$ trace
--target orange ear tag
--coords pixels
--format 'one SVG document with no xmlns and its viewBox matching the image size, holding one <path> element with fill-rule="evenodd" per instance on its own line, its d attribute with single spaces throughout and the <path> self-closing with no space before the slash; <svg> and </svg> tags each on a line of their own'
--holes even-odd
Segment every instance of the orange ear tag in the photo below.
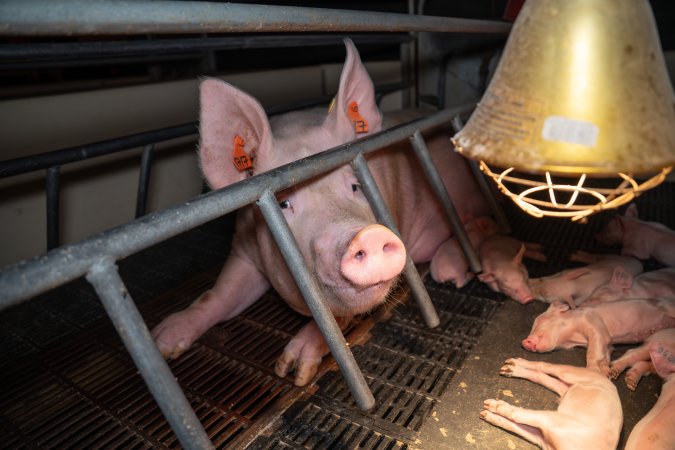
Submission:
<svg viewBox="0 0 675 450">
<path fill-rule="evenodd" d="M 348 116 L 352 122 L 354 126 L 355 131 L 357 134 L 368 133 L 368 121 L 363 117 L 359 113 L 358 108 L 358 104 L 355 100 L 348 104 L 347 112 Z"/>
<path fill-rule="evenodd" d="M 236 168 L 240 171 L 248 170 L 252 168 L 252 163 L 251 159 L 247 153 L 244 149 L 245 139 L 238 135 L 235 135 L 234 139 L 233 162 Z"/>
</svg>

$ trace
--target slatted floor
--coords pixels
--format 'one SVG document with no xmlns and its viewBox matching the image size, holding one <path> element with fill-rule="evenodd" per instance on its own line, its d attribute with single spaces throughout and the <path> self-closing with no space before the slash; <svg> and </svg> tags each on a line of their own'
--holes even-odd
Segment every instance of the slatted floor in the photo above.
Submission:
<svg viewBox="0 0 675 450">
<path fill-rule="evenodd" d="M 365 317 L 348 332 L 353 352 L 376 398 L 376 407 L 367 413 L 357 409 L 343 380 L 331 360 L 322 365 L 323 376 L 314 385 L 301 389 L 273 374 L 274 361 L 288 341 L 306 322 L 271 292 L 238 317 L 209 331 L 189 352 L 169 364 L 216 448 L 284 449 L 289 448 L 328 448 L 414 449 L 422 426 L 472 351 L 477 341 L 506 299 L 474 281 L 461 290 L 428 281 L 427 286 L 441 318 L 441 325 L 433 330 L 425 327 L 414 303 L 398 304 L 383 321 L 377 313 Z M 0 448 L 103 448 L 107 449 L 180 448 L 176 439 L 144 385 L 91 288 L 81 279 L 64 287 L 0 313 Z M 170 312 L 181 309 L 211 285 L 227 253 L 233 222 L 227 218 L 208 224 L 120 262 L 120 272 L 150 328 Z M 585 226 L 562 221 L 536 221 L 523 214 L 509 212 L 516 237 L 548 245 L 549 263 L 527 262 L 532 277 L 552 273 L 567 266 L 565 259 L 570 248 L 597 249 L 593 236 L 607 216 L 594 218 Z M 674 188 L 669 184 L 641 196 L 637 204 L 649 218 L 675 228 Z"/>
</svg>

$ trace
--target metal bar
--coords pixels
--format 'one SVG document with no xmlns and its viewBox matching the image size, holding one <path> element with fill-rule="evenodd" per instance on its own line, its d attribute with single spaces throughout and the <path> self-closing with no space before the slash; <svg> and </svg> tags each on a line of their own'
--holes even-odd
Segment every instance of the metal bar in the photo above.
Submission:
<svg viewBox="0 0 675 450">
<path fill-rule="evenodd" d="M 46 187 L 46 202 L 47 224 L 47 250 L 51 250 L 59 246 L 60 222 L 60 165 L 47 168 Z"/>
<path fill-rule="evenodd" d="M 190 123 L 153 130 L 99 142 L 87 144 L 15 159 L 0 161 L 0 178 L 4 178 L 43 169 L 47 169 L 53 166 L 66 164 L 160 142 L 192 135 L 198 133 L 198 122 L 190 122 Z M 315 106 L 330 102 L 333 96 L 323 96 L 266 109 L 266 113 L 271 116 L 297 109 Z M 376 90 L 379 93 L 390 93 L 410 86 L 406 83 L 391 83 L 378 86 Z"/>
<path fill-rule="evenodd" d="M 360 183 L 363 191 L 378 221 L 390 229 L 400 237 L 401 235 L 386 205 L 364 157 L 360 152 L 353 160 L 351 164 Z M 440 324 L 440 320 L 422 280 L 411 258 L 407 253 L 404 269 L 404 275 L 413 295 L 420 309 L 422 315 L 425 322 L 430 328 L 434 328 Z"/>
<path fill-rule="evenodd" d="M 440 175 L 431 158 L 421 133 L 418 130 L 410 139 L 412 145 L 424 171 L 435 193 L 442 205 L 451 226 L 451 228 L 466 256 L 470 267 L 473 272 L 478 273 L 482 272 L 482 267 L 479 256 L 470 241 L 452 200 L 444 184 Z"/>
<path fill-rule="evenodd" d="M 256 201 L 267 188 L 276 192 L 348 163 L 359 153 L 369 153 L 406 138 L 418 130 L 423 130 L 448 122 L 456 115 L 469 112 L 475 104 L 469 104 L 435 113 L 427 117 L 383 131 L 357 141 L 348 143 L 254 176 L 216 191 L 201 195 L 183 204 L 152 213 L 128 223 L 78 242 L 60 247 L 48 253 L 8 267 L 0 272 L 0 309 L 27 299 L 84 275 L 92 264 L 103 254 L 118 260 Z"/>
<path fill-rule="evenodd" d="M 117 268 L 112 258 L 107 257 L 98 260 L 91 266 L 86 278 L 93 286 L 101 300 L 107 313 L 124 343 L 145 382 L 183 447 L 187 449 L 202 449 L 213 448 L 203 428 L 167 364 L 155 344 L 141 316 L 118 273 Z"/>
<path fill-rule="evenodd" d="M 150 178 L 151 166 L 153 158 L 154 148 L 154 144 L 150 144 L 145 146 L 142 156 L 138 186 L 136 207 L 135 218 L 145 215 L 146 211 L 148 190 Z"/>
<path fill-rule="evenodd" d="M 191 123 L 135 134 L 119 138 L 64 149 L 31 156 L 2 161 L 0 165 L 0 178 L 2 178 L 38 170 L 46 169 L 55 165 L 61 165 L 86 159 L 109 154 L 162 141 L 173 139 L 198 133 L 198 122 Z"/>
<path fill-rule="evenodd" d="M 57 35 L 117 35 L 264 32 L 401 32 L 415 31 L 484 33 L 507 33 L 512 25 L 502 22 L 401 14 L 381 12 L 282 6 L 205 2 L 153 1 L 147 0 L 139 1 L 92 2 L 87 0 L 54 1 L 50 0 L 4 0 L 0 5 L 0 35 L 44 36 Z"/>
<path fill-rule="evenodd" d="M 0 56 L 3 66 L 9 61 L 27 60 L 27 62 L 80 59 L 85 58 L 96 58 L 154 54 L 152 55 L 221 50 L 279 48 L 343 45 L 343 35 L 307 34 L 297 35 L 268 36 L 264 35 L 246 36 L 220 36 L 176 39 L 170 38 L 162 38 L 149 40 L 111 41 L 94 42 L 26 43 L 0 44 Z M 351 38 L 357 46 L 379 44 L 396 44 L 409 42 L 413 37 L 403 34 L 369 35 L 349 34 Z"/>
<path fill-rule="evenodd" d="M 499 194 L 489 182 L 480 169 L 476 161 L 469 159 L 467 159 L 475 178 L 487 201 L 496 219 L 500 232 L 506 234 L 510 234 L 512 230 L 505 213 L 498 200 L 498 196 Z M 457 133 L 464 127 L 460 114 L 452 119 L 452 125 L 455 132 Z"/>
<path fill-rule="evenodd" d="M 257 202 L 272 234 L 316 322 L 352 393 L 359 408 L 363 410 L 369 410 L 374 406 L 375 400 L 355 360 L 333 315 L 323 301 L 324 294 L 316 279 L 309 270 L 274 195 L 271 190 L 266 190 Z"/>
</svg>

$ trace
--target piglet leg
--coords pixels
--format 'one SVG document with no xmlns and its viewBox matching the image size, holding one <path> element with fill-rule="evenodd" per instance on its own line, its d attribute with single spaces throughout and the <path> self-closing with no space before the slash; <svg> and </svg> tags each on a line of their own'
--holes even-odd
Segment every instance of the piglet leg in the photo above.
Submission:
<svg viewBox="0 0 675 450">
<path fill-rule="evenodd" d="M 538 446 L 543 447 L 544 439 L 542 432 L 540 430 L 549 428 L 554 426 L 556 412 L 531 410 L 515 407 L 501 400 L 489 399 L 484 401 L 484 409 L 480 415 L 481 418 L 493 424 L 501 427 L 522 437 Z"/>
<path fill-rule="evenodd" d="M 277 360 L 275 366 L 275 373 L 280 377 L 284 377 L 294 370 L 295 372 L 294 384 L 297 386 L 303 386 L 310 382 L 316 374 L 323 357 L 329 353 L 330 351 L 315 321 L 311 319 L 289 342 L 284 349 L 283 353 Z M 335 318 L 341 330 L 345 329 L 351 320 L 350 318 Z"/>
<path fill-rule="evenodd" d="M 622 356 L 612 362 L 610 368 L 610 374 L 612 379 L 615 379 L 626 369 L 633 366 L 641 361 L 646 361 L 650 360 L 650 354 L 647 345 L 627 350 Z"/>
<path fill-rule="evenodd" d="M 234 255 L 230 255 L 225 264 L 213 288 L 205 292 L 186 309 L 169 315 L 153 329 L 151 334 L 163 357 L 172 359 L 179 357 L 205 332 L 219 322 L 233 318 L 257 300 L 269 287 L 269 282 L 252 264 Z"/>
<path fill-rule="evenodd" d="M 647 361 L 640 361 L 634 364 L 626 373 L 625 378 L 625 382 L 628 388 L 633 391 L 635 390 L 639 382 L 642 377 L 656 372 L 653 363 L 649 360 Z"/>
<path fill-rule="evenodd" d="M 570 385 L 554 376 L 560 375 L 560 368 L 554 365 L 542 362 L 531 361 L 520 358 L 510 358 L 505 361 L 505 363 L 500 370 L 500 374 L 504 376 L 526 379 L 541 385 L 556 393 L 561 397 L 568 389 Z"/>
</svg>

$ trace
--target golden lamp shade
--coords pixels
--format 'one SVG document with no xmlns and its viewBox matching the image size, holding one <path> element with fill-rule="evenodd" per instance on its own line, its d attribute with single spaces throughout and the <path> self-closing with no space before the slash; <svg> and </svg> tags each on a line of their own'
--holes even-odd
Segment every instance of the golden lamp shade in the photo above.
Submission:
<svg viewBox="0 0 675 450">
<path fill-rule="evenodd" d="M 458 151 L 469 158 L 482 161 L 488 165 L 531 173 L 549 172 L 553 175 L 617 176 L 617 172 L 643 176 L 675 164 L 675 108 L 673 90 L 668 77 L 653 15 L 647 0 L 527 0 L 514 24 L 501 59 L 489 87 L 466 125 L 453 139 Z"/>
</svg>

